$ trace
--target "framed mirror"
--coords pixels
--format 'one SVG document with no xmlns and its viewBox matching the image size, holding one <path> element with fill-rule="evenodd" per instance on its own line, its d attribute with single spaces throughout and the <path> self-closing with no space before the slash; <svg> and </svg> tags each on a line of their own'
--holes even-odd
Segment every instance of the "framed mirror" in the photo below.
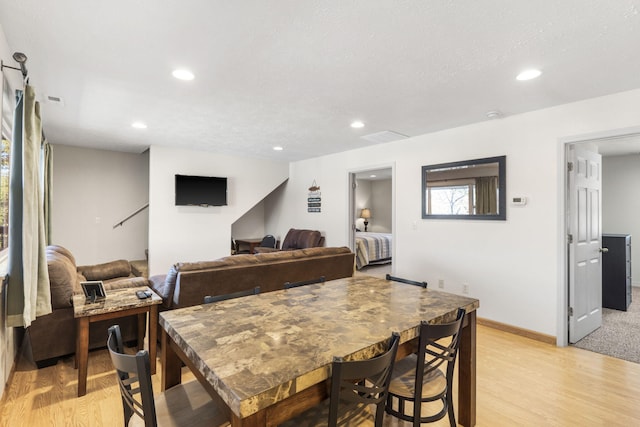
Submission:
<svg viewBox="0 0 640 427">
<path fill-rule="evenodd" d="M 506 156 L 495 157 L 424 166 L 422 168 L 422 219 L 467 219 L 490 220 L 506 220 Z"/>
</svg>

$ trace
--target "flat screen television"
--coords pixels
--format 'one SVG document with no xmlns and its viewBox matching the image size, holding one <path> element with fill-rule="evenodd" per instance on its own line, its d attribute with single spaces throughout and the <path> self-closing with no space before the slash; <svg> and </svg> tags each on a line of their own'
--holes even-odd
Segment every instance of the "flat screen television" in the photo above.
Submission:
<svg viewBox="0 0 640 427">
<path fill-rule="evenodd" d="M 175 206 L 227 206 L 227 177 L 222 177 L 195 176 L 175 174 Z"/>
</svg>

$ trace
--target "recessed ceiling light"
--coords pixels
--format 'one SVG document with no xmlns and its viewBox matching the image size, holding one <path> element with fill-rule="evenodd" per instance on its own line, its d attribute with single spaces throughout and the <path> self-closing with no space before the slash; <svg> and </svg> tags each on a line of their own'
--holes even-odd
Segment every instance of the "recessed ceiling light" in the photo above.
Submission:
<svg viewBox="0 0 640 427">
<path fill-rule="evenodd" d="M 184 69 L 177 69 L 172 72 L 172 75 L 177 79 L 189 81 L 194 79 L 194 75 L 191 71 Z"/>
<path fill-rule="evenodd" d="M 377 175 L 374 174 L 370 175 L 370 178 L 375 178 L 376 176 Z"/>
<path fill-rule="evenodd" d="M 275 146 L 274 145 L 273 150 L 278 151 L 282 151 L 283 149 L 283 147 L 281 146 Z"/>
<path fill-rule="evenodd" d="M 147 125 L 145 123 L 137 121 L 132 123 L 131 126 L 137 129 L 146 129 L 147 127 Z"/>
<path fill-rule="evenodd" d="M 524 81 L 534 79 L 540 76 L 541 75 L 541 71 L 537 69 L 528 69 L 530 70 L 525 70 L 520 73 L 520 74 L 515 78 L 520 81 Z"/>
<path fill-rule="evenodd" d="M 361 121 L 353 121 L 350 126 L 353 128 L 362 128 L 364 127 L 364 123 Z"/>
</svg>

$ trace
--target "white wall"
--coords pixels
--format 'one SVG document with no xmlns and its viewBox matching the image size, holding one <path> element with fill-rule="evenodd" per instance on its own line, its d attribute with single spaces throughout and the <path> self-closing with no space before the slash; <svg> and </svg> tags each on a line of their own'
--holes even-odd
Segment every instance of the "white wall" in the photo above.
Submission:
<svg viewBox="0 0 640 427">
<path fill-rule="evenodd" d="M 361 210 L 366 207 L 370 209 L 372 217 L 369 221 L 367 229 L 370 232 L 391 233 L 392 229 L 392 180 L 388 179 L 382 180 L 361 180 L 356 180 L 355 203 L 355 209 L 356 227 L 364 232 L 364 219 L 359 218 Z"/>
<path fill-rule="evenodd" d="M 210 260 L 229 255 L 232 224 L 272 191 L 286 180 L 288 175 L 288 163 L 223 155 L 215 153 L 153 146 L 150 149 L 149 199 L 150 203 L 149 218 L 149 262 L 150 274 L 166 274 L 171 265 L 177 262 L 188 261 Z M 183 174 L 228 177 L 228 206 L 211 207 L 181 206 L 174 206 L 174 174 Z"/>
<path fill-rule="evenodd" d="M 373 232 L 390 233 L 392 232 L 392 205 L 391 201 L 392 197 L 392 180 L 375 180 L 371 182 L 371 186 L 372 202 L 371 207 L 372 217 L 369 221 L 369 230 Z"/>
<path fill-rule="evenodd" d="M 610 234 L 632 234 L 632 281 L 634 286 L 640 286 L 640 223 L 638 219 L 640 211 L 640 162 L 640 154 L 634 154 L 625 156 L 603 157 L 602 168 L 602 178 L 603 210 L 602 214 L 603 228 L 603 233 Z"/>
<path fill-rule="evenodd" d="M 144 259 L 148 241 L 148 208 L 143 211 L 117 228 L 112 227 L 148 202 L 149 175 L 148 152 L 140 154 L 91 149 L 55 144 L 53 151 L 52 243 L 66 247 L 74 254 L 78 265 L 101 263 L 117 259 Z"/>
<path fill-rule="evenodd" d="M 264 209 L 264 201 L 261 201 L 242 216 L 235 222 L 232 225 L 232 237 L 235 239 L 261 238 L 268 234 L 272 233 L 265 232 L 264 221 L 265 210 Z"/>
<path fill-rule="evenodd" d="M 463 283 L 469 284 L 470 295 L 480 299 L 479 316 L 550 335 L 562 335 L 562 308 L 566 303 L 564 253 L 564 148 L 560 138 L 640 125 L 640 89 L 627 92 L 415 137 L 410 139 L 297 162 L 291 165 L 290 180 L 274 206 L 275 214 L 267 219 L 268 228 L 284 232 L 291 226 L 319 229 L 325 233 L 327 246 L 348 245 L 350 213 L 348 209 L 348 172 L 354 170 L 371 169 L 382 163 L 395 162 L 394 273 L 409 277 L 422 277 L 432 284 L 444 279 L 446 292 L 461 293 Z M 507 155 L 507 199 L 515 195 L 527 196 L 529 203 L 524 207 L 507 206 L 507 221 L 449 220 L 421 219 L 420 166 L 500 155 Z M 305 209 L 307 186 L 315 179 L 322 188 L 322 214 L 309 214 Z"/>
</svg>

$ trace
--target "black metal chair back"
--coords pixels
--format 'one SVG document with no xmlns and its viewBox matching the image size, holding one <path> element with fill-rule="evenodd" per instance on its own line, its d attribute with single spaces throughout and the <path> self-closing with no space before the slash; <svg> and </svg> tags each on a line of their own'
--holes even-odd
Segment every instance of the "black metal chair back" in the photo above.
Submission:
<svg viewBox="0 0 640 427">
<path fill-rule="evenodd" d="M 285 282 L 284 285 L 284 289 L 288 289 L 317 283 L 324 283 L 325 281 L 325 276 L 321 276 L 321 277 L 313 279 L 295 282 Z"/>
<path fill-rule="evenodd" d="M 209 296 L 204 296 L 204 303 L 207 304 L 227 300 L 247 296 L 252 295 L 256 295 L 260 293 L 260 288 L 259 286 L 252 289 L 245 290 L 232 293 L 219 295 Z"/>
<path fill-rule="evenodd" d="M 389 280 L 403 283 L 423 287 L 423 288 L 427 288 L 428 284 L 426 281 L 416 281 L 408 279 L 392 276 L 390 274 L 386 274 L 386 280 Z"/>
<path fill-rule="evenodd" d="M 319 404 L 292 418 L 283 423 L 280 427 L 334 427 L 338 425 L 352 426 L 371 425 L 373 420 L 376 427 L 381 427 L 383 422 L 385 401 L 387 401 L 389 386 L 398 349 L 400 336 L 397 332 L 393 332 L 388 342 L 387 349 L 381 354 L 370 359 L 345 361 L 340 357 L 333 357 L 330 396 Z"/>
<path fill-rule="evenodd" d="M 266 235 L 262 240 L 259 246 L 262 247 L 276 248 L 276 240 L 274 236 L 272 235 Z"/>
<path fill-rule="evenodd" d="M 418 427 L 422 423 L 430 423 L 441 419 L 448 414 L 451 427 L 456 426 L 453 402 L 453 382 L 455 363 L 457 357 L 464 317 L 466 313 L 464 309 L 458 309 L 456 321 L 445 324 L 430 324 L 421 321 L 418 353 L 407 358 L 415 361 L 414 370 L 406 371 L 415 373 L 413 378 L 402 377 L 403 372 L 394 372 L 386 407 L 386 412 L 402 420 L 409 421 Z M 433 394 L 423 393 L 426 389 L 424 384 L 442 379 L 442 372 L 440 368 L 443 364 L 447 365 L 445 374 L 446 385 Z M 441 410 L 433 415 L 422 416 L 422 403 L 439 402 L 443 405 Z M 407 413 L 406 403 L 410 403 L 413 409 L 412 413 Z M 401 362 L 395 368 L 400 368 Z M 397 380 L 399 387 L 395 388 Z"/>
<path fill-rule="evenodd" d="M 367 360 L 345 361 L 341 358 L 335 357 L 332 364 L 332 380 L 328 423 L 329 427 L 337 426 L 340 401 L 353 404 L 376 405 L 375 426 L 381 427 L 384 415 L 384 409 L 400 337 L 395 331 L 390 338 L 387 352 Z"/>
<path fill-rule="evenodd" d="M 117 372 L 118 382 L 124 410 L 124 426 L 128 425 L 130 419 L 135 413 L 144 421 L 146 427 L 157 427 L 157 422 L 151 377 L 149 355 L 146 350 L 141 350 L 135 355 L 124 354 L 124 349 L 119 325 L 113 325 L 108 330 L 107 346 L 109 350 L 112 362 Z"/>
</svg>

